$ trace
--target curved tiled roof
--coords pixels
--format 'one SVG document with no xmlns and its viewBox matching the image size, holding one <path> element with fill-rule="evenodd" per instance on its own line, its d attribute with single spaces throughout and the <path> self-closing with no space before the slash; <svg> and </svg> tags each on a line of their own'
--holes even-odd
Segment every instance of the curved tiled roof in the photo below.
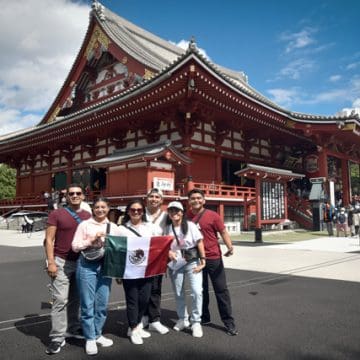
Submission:
<svg viewBox="0 0 360 360">
<path fill-rule="evenodd" d="M 242 72 L 229 69 L 214 63 L 201 54 L 195 43 L 191 42 L 188 49 L 185 50 L 149 32 L 114 13 L 102 5 L 98 1 L 94 1 L 93 4 L 92 16 L 95 16 L 101 25 L 114 42 L 136 59 L 147 66 L 155 69 L 160 72 L 164 72 L 183 59 L 189 51 L 194 52 L 199 57 L 219 75 L 228 82 L 255 100 L 280 112 L 291 119 L 297 121 L 304 122 L 308 121 L 333 122 L 339 119 L 344 120 L 359 120 L 359 115 L 347 116 L 322 116 L 295 112 L 285 109 L 273 102 L 250 85 L 247 80 L 247 76 Z"/>
<path fill-rule="evenodd" d="M 132 56 L 144 64 L 160 71 L 175 61 L 186 53 L 186 50 L 179 47 L 134 24 L 109 10 L 96 1 L 93 5 L 92 15 L 96 17 L 104 29 L 114 42 L 120 46 Z M 241 82 L 246 83 L 246 77 L 243 72 L 236 71 L 219 66 L 222 72 L 233 79 Z"/>
<path fill-rule="evenodd" d="M 119 164 L 141 160 L 150 160 L 160 156 L 164 155 L 167 150 L 171 151 L 176 158 L 183 163 L 188 164 L 192 162 L 190 158 L 178 151 L 172 144 L 171 140 L 166 140 L 164 141 L 160 141 L 156 143 L 139 146 L 133 148 L 129 148 L 116 150 L 110 155 L 94 161 L 92 161 L 86 163 L 92 166 L 99 167 L 112 164 Z"/>
</svg>

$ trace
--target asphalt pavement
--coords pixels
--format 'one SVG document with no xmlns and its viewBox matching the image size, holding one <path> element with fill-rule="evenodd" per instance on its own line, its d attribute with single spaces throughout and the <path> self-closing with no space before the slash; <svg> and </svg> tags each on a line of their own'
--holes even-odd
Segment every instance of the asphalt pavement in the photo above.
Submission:
<svg viewBox="0 0 360 360">
<path fill-rule="evenodd" d="M 100 350 L 97 359 L 185 359 L 190 357 L 202 359 L 360 359 L 360 249 L 359 238 L 323 238 L 283 244 L 235 242 L 235 256 L 224 258 L 229 289 L 231 294 L 234 314 L 240 334 L 234 337 L 226 336 L 217 312 L 215 297 L 211 296 L 212 323 L 204 328 L 204 338 L 194 339 L 189 331 L 178 333 L 172 330 L 166 335 L 153 334 L 141 347 L 131 344 L 126 336 L 127 325 L 122 287 L 114 283 L 109 304 L 109 316 L 103 332 L 114 340 L 114 346 Z M 44 353 L 48 340 L 48 334 L 50 329 L 48 279 L 44 270 L 43 233 L 22 234 L 16 231 L 0 230 L 0 279 L 2 286 L 0 300 L 0 347 L 2 359 L 43 359 L 50 358 Z M 171 328 L 176 320 L 175 305 L 169 279 L 165 278 L 163 285 L 162 310 L 162 321 Z M 89 358 L 84 352 L 83 340 L 70 340 L 59 354 L 49 356 L 58 359 Z"/>
</svg>

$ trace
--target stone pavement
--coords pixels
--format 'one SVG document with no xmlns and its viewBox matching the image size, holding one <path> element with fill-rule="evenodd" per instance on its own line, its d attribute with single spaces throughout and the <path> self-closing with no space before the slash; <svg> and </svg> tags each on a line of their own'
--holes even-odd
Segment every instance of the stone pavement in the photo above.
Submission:
<svg viewBox="0 0 360 360">
<path fill-rule="evenodd" d="M 216 307 L 216 303 L 212 292 L 210 305 L 213 323 L 204 327 L 204 338 L 194 340 L 189 331 L 179 333 L 172 330 L 165 338 L 156 333 L 140 347 L 131 344 L 126 336 L 127 325 L 122 286 L 113 285 L 109 305 L 109 314 L 104 333 L 115 341 L 111 348 L 101 349 L 97 359 L 112 359 L 119 358 L 153 360 L 181 360 L 195 357 L 199 360 L 214 360 L 219 358 L 229 360 L 268 360 L 341 359 L 360 360 L 360 309 L 358 303 L 360 296 L 359 282 L 360 252 L 359 239 L 351 238 L 325 238 L 285 244 L 257 243 L 234 241 L 235 255 L 224 259 L 227 270 L 227 280 L 232 299 L 233 311 L 239 330 L 239 337 L 230 337 L 225 334 Z M 21 234 L 15 231 L 0 231 L 0 280 L 2 287 L 0 302 L 0 346 L 2 359 L 25 360 L 49 359 L 44 350 L 49 342 L 48 335 L 50 331 L 48 278 L 43 269 L 43 254 L 42 243 L 45 233 Z M 165 325 L 172 327 L 176 319 L 175 303 L 169 278 L 164 277 L 162 303 L 162 317 Z M 55 356 L 59 360 L 88 359 L 82 341 L 69 341 L 61 352 Z"/>
<path fill-rule="evenodd" d="M 230 258 L 225 258 L 225 267 L 245 270 L 302 276 L 360 282 L 360 244 L 359 237 L 322 237 L 315 239 L 290 243 L 278 244 L 271 245 L 267 244 L 257 245 L 251 243 L 247 245 L 242 244 L 235 247 L 236 254 Z"/>
</svg>

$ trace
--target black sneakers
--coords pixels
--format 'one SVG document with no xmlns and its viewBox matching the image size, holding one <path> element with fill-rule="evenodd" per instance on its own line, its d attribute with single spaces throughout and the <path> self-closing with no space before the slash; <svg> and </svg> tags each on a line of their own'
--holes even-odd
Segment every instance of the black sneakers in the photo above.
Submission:
<svg viewBox="0 0 360 360">
<path fill-rule="evenodd" d="M 236 328 L 235 327 L 235 326 L 231 327 L 226 327 L 226 334 L 230 336 L 234 336 L 238 335 L 238 332 Z"/>
<path fill-rule="evenodd" d="M 52 340 L 46 350 L 46 353 L 50 355 L 53 354 L 59 353 L 61 350 L 61 349 L 65 344 L 65 340 L 61 341 L 63 342 L 53 341 Z"/>
</svg>

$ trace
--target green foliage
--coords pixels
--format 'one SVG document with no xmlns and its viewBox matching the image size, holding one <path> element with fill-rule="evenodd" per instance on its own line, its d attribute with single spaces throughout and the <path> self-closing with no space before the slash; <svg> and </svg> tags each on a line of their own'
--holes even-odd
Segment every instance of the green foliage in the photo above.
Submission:
<svg viewBox="0 0 360 360">
<path fill-rule="evenodd" d="M 352 193 L 353 195 L 358 194 L 360 193 L 360 165 L 356 163 L 350 162 L 350 182 L 352 190 Z"/>
<path fill-rule="evenodd" d="M 16 189 L 16 170 L 11 168 L 4 164 L 0 164 L 0 199 L 11 199 L 15 197 Z"/>
</svg>

